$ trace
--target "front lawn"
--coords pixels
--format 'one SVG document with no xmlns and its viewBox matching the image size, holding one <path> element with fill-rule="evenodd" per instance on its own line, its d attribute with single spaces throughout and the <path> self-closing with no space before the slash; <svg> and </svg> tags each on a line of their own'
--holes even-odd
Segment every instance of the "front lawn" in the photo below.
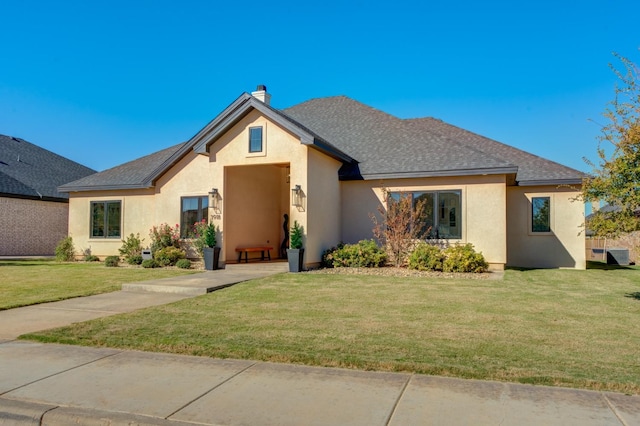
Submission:
<svg viewBox="0 0 640 426">
<path fill-rule="evenodd" d="M 372 370 L 402 371 L 469 378 L 576 387 L 640 394 L 640 271 L 632 269 L 611 270 L 507 270 L 503 280 L 473 280 L 458 278 L 431 278 L 306 274 L 284 274 L 244 283 L 204 296 L 175 303 L 24 336 L 38 341 L 123 348 L 227 358 L 237 358 Z"/>
<path fill-rule="evenodd" d="M 96 294 L 120 290 L 123 283 L 180 275 L 197 272 L 192 270 L 164 269 L 149 269 L 126 267 L 107 267 L 101 262 L 78 262 L 62 263 L 50 260 L 0 260 L 0 310 Z"/>
</svg>

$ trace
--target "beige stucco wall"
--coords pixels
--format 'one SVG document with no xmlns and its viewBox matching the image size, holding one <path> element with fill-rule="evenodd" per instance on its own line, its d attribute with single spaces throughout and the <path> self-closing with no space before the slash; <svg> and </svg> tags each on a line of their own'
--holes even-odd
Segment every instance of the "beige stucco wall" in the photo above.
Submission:
<svg viewBox="0 0 640 426">
<path fill-rule="evenodd" d="M 305 254 L 305 262 L 310 266 L 315 266 L 320 263 L 323 251 L 333 246 L 340 241 L 341 233 L 341 192 L 338 171 L 342 163 L 311 148 L 308 152 L 308 194 L 306 207 L 308 218 L 306 231 L 308 235 Z"/>
<path fill-rule="evenodd" d="M 494 269 L 501 269 L 507 261 L 506 234 L 506 196 L 505 175 L 496 176 L 447 177 L 414 179 L 401 179 L 370 181 L 354 181 L 342 182 L 342 241 L 346 243 L 354 243 L 362 239 L 373 238 L 373 224 L 369 217 L 370 212 L 375 214 L 383 199 L 382 188 L 392 191 L 419 191 L 460 190 L 462 199 L 462 239 L 451 239 L 450 242 L 472 243 L 476 249 L 482 253 Z"/>
<path fill-rule="evenodd" d="M 181 196 L 206 196 L 211 188 L 208 176 L 209 163 L 206 157 L 191 152 L 157 181 L 155 188 L 133 190 L 101 191 L 70 193 L 69 216 L 69 235 L 73 237 L 78 254 L 88 248 L 92 254 L 102 257 L 110 255 L 117 255 L 123 239 L 132 234 L 139 234 L 143 241 L 143 246 L 148 247 L 151 243 L 149 232 L 152 226 L 166 223 L 173 227 L 180 222 Z M 95 201 L 105 201 L 107 200 L 122 201 L 121 238 L 89 238 L 90 216 L 90 202 Z"/>
<path fill-rule="evenodd" d="M 266 118 L 256 110 L 252 110 L 209 147 L 210 179 L 219 190 L 221 197 L 221 209 L 212 221 L 220 230 L 220 244 L 226 260 L 237 260 L 236 247 L 245 245 L 266 244 L 275 247 L 270 256 L 278 257 L 280 244 L 284 236 L 283 223 L 283 216 L 286 212 L 290 217 L 290 227 L 296 219 L 306 230 L 307 224 L 307 210 L 299 210 L 291 207 L 290 198 L 291 188 L 297 184 L 306 191 L 308 187 L 308 147 L 301 144 L 299 138 Z M 248 153 L 249 127 L 263 126 L 263 153 Z"/>
<path fill-rule="evenodd" d="M 55 248 L 60 240 L 67 236 L 69 204 L 62 202 L 53 202 L 14 198 L 0 197 L 0 256 L 51 256 L 55 254 Z"/>
<path fill-rule="evenodd" d="M 534 187 L 509 187 L 507 193 L 508 218 L 507 227 L 508 236 L 507 240 L 508 254 L 507 265 L 512 266 L 538 268 L 571 268 L 586 269 L 585 250 L 585 238 L 581 226 L 584 222 L 584 203 L 574 200 L 579 194 L 577 187 L 539 186 Z M 531 197 L 550 197 L 551 205 L 551 233 L 531 233 Z"/>
</svg>

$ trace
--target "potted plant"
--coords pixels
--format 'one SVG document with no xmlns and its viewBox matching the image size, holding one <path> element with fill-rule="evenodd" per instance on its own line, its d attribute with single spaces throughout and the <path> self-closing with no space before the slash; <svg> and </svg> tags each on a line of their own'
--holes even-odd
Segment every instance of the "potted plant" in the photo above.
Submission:
<svg viewBox="0 0 640 426">
<path fill-rule="evenodd" d="M 290 247 L 287 251 L 287 254 L 290 272 L 298 272 L 302 271 L 303 267 L 303 257 L 304 253 L 303 242 L 303 228 L 299 225 L 297 221 L 294 221 L 294 224 L 291 230 L 290 243 Z"/>
<path fill-rule="evenodd" d="M 211 223 L 207 223 L 204 219 L 200 222 L 196 222 L 194 225 L 194 229 L 195 237 L 194 244 L 198 252 L 203 258 L 205 266 L 205 270 L 214 270 L 218 269 L 220 251 L 220 247 L 216 247 L 216 227 Z"/>
</svg>

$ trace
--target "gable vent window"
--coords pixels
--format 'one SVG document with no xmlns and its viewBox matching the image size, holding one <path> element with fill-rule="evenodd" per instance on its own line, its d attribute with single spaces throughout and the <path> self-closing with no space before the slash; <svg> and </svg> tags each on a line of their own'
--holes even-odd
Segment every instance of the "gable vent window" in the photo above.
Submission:
<svg viewBox="0 0 640 426">
<path fill-rule="evenodd" d="M 249 153 L 259 153 L 263 151 L 263 127 L 250 127 L 249 130 Z"/>
</svg>

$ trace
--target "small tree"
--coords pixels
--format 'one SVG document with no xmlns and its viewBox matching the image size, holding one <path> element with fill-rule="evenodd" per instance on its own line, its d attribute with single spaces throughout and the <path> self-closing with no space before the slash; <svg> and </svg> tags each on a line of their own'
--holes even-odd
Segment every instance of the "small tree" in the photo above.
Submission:
<svg viewBox="0 0 640 426">
<path fill-rule="evenodd" d="M 303 227 L 296 221 L 294 221 L 294 224 L 291 230 L 290 243 L 290 249 L 303 249 Z"/>
<path fill-rule="evenodd" d="M 622 72 L 609 65 L 622 83 L 615 88 L 615 96 L 603 115 L 609 120 L 608 124 L 602 127 L 602 134 L 599 138 L 598 154 L 599 160 L 598 167 L 585 158 L 586 162 L 594 168 L 592 175 L 584 180 L 582 190 L 582 200 L 596 202 L 603 200 L 615 208 L 611 211 L 596 211 L 587 225 L 596 235 L 615 238 L 622 233 L 631 232 L 640 229 L 640 222 L 637 214 L 640 209 L 640 91 L 639 68 L 627 58 L 614 54 L 623 64 L 626 71 Z M 614 150 L 608 158 L 604 145 L 610 144 Z"/>
<path fill-rule="evenodd" d="M 378 215 L 373 214 L 369 215 L 374 225 L 373 234 L 386 249 L 390 259 L 394 262 L 395 266 L 400 266 L 405 263 L 406 259 L 418 240 L 423 239 L 430 229 L 425 227 L 425 221 L 426 213 L 424 200 L 414 200 L 411 194 L 400 191 L 396 196 L 383 187 L 383 204 L 378 207 Z"/>
<path fill-rule="evenodd" d="M 75 258 L 75 249 L 72 237 L 68 236 L 59 241 L 59 242 L 55 249 L 55 254 L 56 260 L 63 262 L 64 261 L 73 261 Z"/>
</svg>

